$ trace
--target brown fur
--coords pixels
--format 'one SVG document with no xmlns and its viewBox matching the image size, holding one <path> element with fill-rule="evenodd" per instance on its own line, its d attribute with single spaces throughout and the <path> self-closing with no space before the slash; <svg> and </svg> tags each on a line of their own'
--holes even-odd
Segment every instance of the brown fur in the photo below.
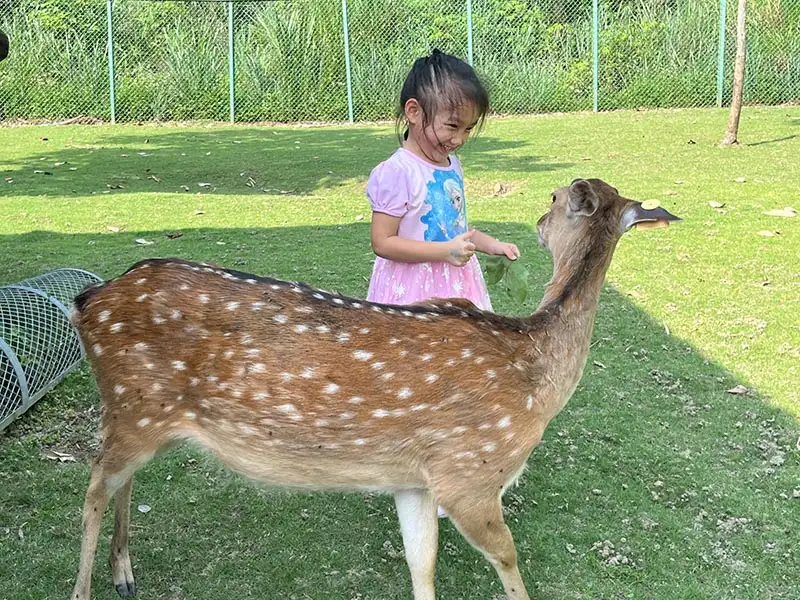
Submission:
<svg viewBox="0 0 800 600">
<path fill-rule="evenodd" d="M 131 477 L 161 448 L 176 440 L 190 440 L 210 450 L 232 469 L 268 484 L 306 489 L 377 490 L 395 494 L 416 600 L 432 600 L 437 536 L 436 506 L 440 504 L 467 539 L 493 563 L 511 600 L 528 599 L 518 571 L 514 543 L 502 517 L 500 495 L 515 481 L 550 420 L 563 408 L 583 373 L 601 284 L 621 231 L 622 212 L 633 204 L 602 181 L 581 181 L 557 191 L 552 209 L 538 223 L 540 237 L 553 254 L 555 270 L 539 310 L 528 318 L 512 318 L 481 311 L 464 300 L 435 300 L 406 307 L 373 304 L 291 283 L 174 259 L 144 260 L 115 280 L 88 289 L 77 298 L 75 321 L 96 376 L 103 404 L 101 451 L 94 465 L 84 511 L 84 538 L 73 600 L 87 600 L 100 520 L 110 496 L 116 495 L 117 517 L 112 549 L 114 582 L 122 596 L 135 592 L 127 545 Z"/>
</svg>

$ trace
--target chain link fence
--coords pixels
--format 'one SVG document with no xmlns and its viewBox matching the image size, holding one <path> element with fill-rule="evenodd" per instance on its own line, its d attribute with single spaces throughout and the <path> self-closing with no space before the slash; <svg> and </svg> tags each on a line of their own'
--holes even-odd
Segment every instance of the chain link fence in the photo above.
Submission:
<svg viewBox="0 0 800 600">
<path fill-rule="evenodd" d="M 138 0 L 0 0 L 0 26 L 11 38 L 11 56 L 0 65 L 0 119 L 55 120 L 84 117 L 131 122 L 159 120 L 314 121 L 374 120 L 392 117 L 403 79 L 413 60 L 436 47 L 471 61 L 490 87 L 494 112 L 519 114 L 540 112 L 724 105 L 729 99 L 735 49 L 736 0 L 266 0 L 202 1 Z M 748 59 L 745 102 L 773 104 L 800 101 L 800 3 L 795 0 L 764 0 L 751 4 L 748 14 Z"/>
</svg>

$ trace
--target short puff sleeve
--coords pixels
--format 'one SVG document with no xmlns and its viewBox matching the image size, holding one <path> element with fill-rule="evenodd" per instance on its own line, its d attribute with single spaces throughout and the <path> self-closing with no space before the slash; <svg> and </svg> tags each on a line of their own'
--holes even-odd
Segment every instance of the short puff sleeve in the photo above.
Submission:
<svg viewBox="0 0 800 600">
<path fill-rule="evenodd" d="M 385 161 L 373 169 L 368 180 L 366 191 L 373 211 L 387 214 L 394 217 L 403 217 L 408 211 L 409 196 L 407 174 L 401 166 L 392 161 Z"/>
</svg>

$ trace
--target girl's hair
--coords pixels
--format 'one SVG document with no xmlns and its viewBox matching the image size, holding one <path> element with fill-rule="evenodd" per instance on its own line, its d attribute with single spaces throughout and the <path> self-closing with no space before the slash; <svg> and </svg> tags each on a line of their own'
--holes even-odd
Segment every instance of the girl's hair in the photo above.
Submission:
<svg viewBox="0 0 800 600">
<path fill-rule="evenodd" d="M 474 106 L 478 116 L 477 130 L 481 128 L 489 108 L 489 95 L 472 67 L 462 60 L 454 56 L 434 49 L 430 55 L 416 59 L 402 87 L 396 122 L 398 137 L 405 139 L 408 135 L 408 128 L 405 116 L 405 103 L 412 98 L 416 99 L 422 108 L 425 125 L 431 122 L 438 110 L 452 110 L 458 107 L 469 105 Z"/>
</svg>

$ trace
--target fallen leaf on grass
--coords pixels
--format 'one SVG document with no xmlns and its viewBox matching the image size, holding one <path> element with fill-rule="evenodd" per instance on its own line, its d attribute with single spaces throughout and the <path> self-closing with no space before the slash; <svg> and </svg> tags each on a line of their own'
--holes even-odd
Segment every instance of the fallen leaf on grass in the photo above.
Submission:
<svg viewBox="0 0 800 600">
<path fill-rule="evenodd" d="M 510 185 L 503 183 L 497 183 L 494 187 L 494 195 L 497 196 L 506 195 L 510 190 Z"/>
<path fill-rule="evenodd" d="M 153 180 L 157 182 L 161 182 L 161 179 L 158 177 L 154 175 L 151 175 L 147 178 Z"/>
<path fill-rule="evenodd" d="M 596 366 L 602 369 L 606 369 L 606 366 L 601 362 L 596 360 L 592 362 Z"/>
<path fill-rule="evenodd" d="M 201 215 L 205 214 L 205 211 L 203 210 L 195 210 L 193 214 L 196 215 Z"/>
<path fill-rule="evenodd" d="M 54 167 L 64 166 L 63 165 L 67 163 L 65 162 L 56 162 L 55 164 L 54 162 Z"/>
<path fill-rule="evenodd" d="M 255 180 L 251 177 L 248 177 L 246 184 L 249 187 L 254 187 L 256 184 Z"/>
<path fill-rule="evenodd" d="M 208 188 L 212 187 L 212 184 L 210 183 L 201 182 L 197 184 L 197 185 L 202 188 Z"/>
<path fill-rule="evenodd" d="M 757 236 L 758 235 L 765 237 L 774 237 L 775 235 L 779 235 L 782 233 L 779 231 L 762 230 L 757 232 Z"/>
<path fill-rule="evenodd" d="M 179 232 L 173 232 L 171 233 L 167 233 L 166 236 L 169 239 L 175 239 L 179 238 L 183 236 L 183 233 Z"/>
<path fill-rule="evenodd" d="M 151 153 L 145 152 L 138 152 L 136 153 L 140 156 L 146 157 L 147 156 L 151 156 Z"/>
<path fill-rule="evenodd" d="M 106 184 L 106 187 L 109 189 L 124 189 L 125 186 L 121 184 Z"/>
<path fill-rule="evenodd" d="M 765 215 L 772 216 L 790 218 L 797 216 L 797 210 L 792 207 L 788 206 L 781 209 L 775 209 L 763 212 Z"/>
<path fill-rule="evenodd" d="M 709 206 L 715 209 L 719 209 L 724 207 L 726 205 L 723 203 L 721 203 L 713 200 L 708 202 Z"/>
<path fill-rule="evenodd" d="M 120 231 L 120 227 L 116 226 L 107 226 L 106 228 L 107 230 L 112 232 L 117 233 Z"/>
<path fill-rule="evenodd" d="M 143 246 L 152 245 L 154 242 L 146 240 L 147 239 L 142 238 L 138 238 L 135 240 L 135 244 Z"/>
<path fill-rule="evenodd" d="M 747 395 L 751 393 L 751 390 L 740 384 L 732 388 L 727 390 L 727 393 L 735 395 Z"/>
<path fill-rule="evenodd" d="M 47 171 L 43 170 L 34 170 L 34 174 L 41 174 L 48 175 L 52 175 L 52 172 Z"/>
<path fill-rule="evenodd" d="M 59 452 L 57 451 L 52 451 L 53 456 L 49 455 L 45 457 L 52 460 L 64 463 L 65 462 L 76 462 L 76 460 L 72 454 Z"/>
<path fill-rule="evenodd" d="M 145 514 L 151 511 L 151 507 L 145 504 L 141 504 L 137 506 L 137 510 L 142 513 Z"/>
<path fill-rule="evenodd" d="M 746 182 L 746 178 L 744 177 L 738 177 L 733 180 L 737 183 L 744 183 Z"/>
</svg>

